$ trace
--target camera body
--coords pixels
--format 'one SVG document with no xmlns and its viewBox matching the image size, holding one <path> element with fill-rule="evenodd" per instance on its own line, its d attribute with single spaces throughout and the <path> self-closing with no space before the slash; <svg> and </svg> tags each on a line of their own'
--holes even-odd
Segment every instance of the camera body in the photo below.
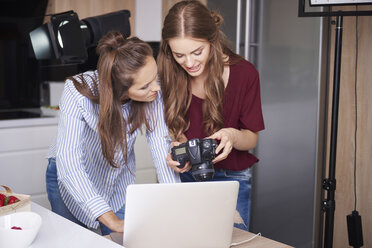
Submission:
<svg viewBox="0 0 372 248">
<path fill-rule="evenodd" d="M 188 141 L 172 148 L 171 151 L 172 159 L 180 163 L 179 168 L 183 168 L 186 162 L 190 162 L 192 166 L 192 175 L 196 181 L 206 181 L 212 179 L 214 175 L 214 169 L 212 161 L 215 157 L 215 152 L 217 145 L 216 140 L 212 139 L 196 139 L 187 140 Z"/>
</svg>

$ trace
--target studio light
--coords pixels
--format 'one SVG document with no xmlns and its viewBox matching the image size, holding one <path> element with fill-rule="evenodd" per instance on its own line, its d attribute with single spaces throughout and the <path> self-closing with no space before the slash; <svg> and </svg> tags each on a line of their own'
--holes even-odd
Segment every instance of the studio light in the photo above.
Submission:
<svg viewBox="0 0 372 248">
<path fill-rule="evenodd" d="M 127 10 L 122 10 L 102 15 L 79 20 L 77 13 L 70 11 L 52 15 L 50 21 L 30 32 L 31 43 L 37 60 L 50 60 L 57 59 L 63 64 L 75 64 L 84 63 L 88 58 L 87 49 L 91 47 L 96 46 L 100 38 L 110 30 L 118 30 L 126 37 L 130 37 L 130 26 L 129 22 L 130 12 Z"/>
</svg>

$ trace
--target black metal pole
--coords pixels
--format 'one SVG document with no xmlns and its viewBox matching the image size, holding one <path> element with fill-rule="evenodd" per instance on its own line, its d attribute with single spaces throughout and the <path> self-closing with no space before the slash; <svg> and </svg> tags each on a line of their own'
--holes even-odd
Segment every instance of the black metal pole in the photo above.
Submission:
<svg viewBox="0 0 372 248">
<path fill-rule="evenodd" d="M 323 188 L 327 190 L 327 199 L 324 203 L 324 209 L 326 214 L 325 225 L 324 248 L 332 248 L 333 242 L 334 221 L 335 201 L 335 192 L 336 186 L 335 171 L 336 159 L 337 141 L 338 119 L 339 101 L 340 81 L 341 61 L 342 39 L 342 25 L 343 17 L 338 15 L 336 26 L 336 43 L 335 50 L 333 88 L 332 110 L 331 131 L 330 150 L 329 173 L 329 178 L 324 181 Z"/>
</svg>

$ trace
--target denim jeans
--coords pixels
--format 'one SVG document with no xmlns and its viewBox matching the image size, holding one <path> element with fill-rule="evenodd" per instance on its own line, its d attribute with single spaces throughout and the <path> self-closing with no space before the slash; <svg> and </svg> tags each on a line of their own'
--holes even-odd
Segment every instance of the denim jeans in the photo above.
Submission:
<svg viewBox="0 0 372 248">
<path fill-rule="evenodd" d="M 239 181 L 239 188 L 237 204 L 237 211 L 240 215 L 241 218 L 244 223 L 234 223 L 234 226 L 241 229 L 249 231 L 251 198 L 250 196 L 251 190 L 251 179 L 252 175 L 251 172 L 251 168 L 239 171 L 234 171 L 223 169 L 216 169 L 212 181 Z M 191 170 L 190 171 L 180 174 L 181 182 L 196 182 L 192 175 Z"/>
<path fill-rule="evenodd" d="M 88 227 L 81 222 L 69 211 L 62 198 L 59 189 L 57 177 L 57 173 L 56 162 L 55 158 L 48 158 L 48 164 L 46 172 L 46 186 L 48 197 L 51 207 L 52 211 L 67 219 L 76 223 L 84 227 Z M 100 227 L 102 235 L 107 235 L 112 232 L 109 228 L 104 225 L 105 224 L 100 223 Z M 124 214 L 125 204 L 119 211 L 115 213 L 120 219 L 124 219 Z"/>
</svg>

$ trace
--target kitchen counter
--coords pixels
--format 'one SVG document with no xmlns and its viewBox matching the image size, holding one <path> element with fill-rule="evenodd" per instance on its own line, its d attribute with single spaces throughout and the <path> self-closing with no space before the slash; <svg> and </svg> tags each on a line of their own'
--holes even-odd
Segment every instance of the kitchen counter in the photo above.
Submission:
<svg viewBox="0 0 372 248">
<path fill-rule="evenodd" d="M 42 224 L 39 232 L 33 243 L 29 248 L 86 248 L 123 248 L 122 243 L 122 233 L 111 233 L 115 235 L 102 236 L 94 232 L 80 226 L 31 201 L 31 211 L 39 214 L 42 218 Z M 290 248 L 291 246 L 259 236 L 246 243 L 234 246 L 241 248 L 245 247 L 260 248 L 268 247 L 277 248 Z M 235 228 L 234 229 L 232 240 L 233 243 L 238 243 L 253 238 L 255 234 Z"/>
<path fill-rule="evenodd" d="M 41 206 L 31 201 L 31 211 L 39 214 L 42 218 L 42 224 L 39 232 L 31 246 L 28 248 L 98 248 L 122 248 L 124 247 L 88 229 L 82 227 L 64 218 Z"/>
</svg>

